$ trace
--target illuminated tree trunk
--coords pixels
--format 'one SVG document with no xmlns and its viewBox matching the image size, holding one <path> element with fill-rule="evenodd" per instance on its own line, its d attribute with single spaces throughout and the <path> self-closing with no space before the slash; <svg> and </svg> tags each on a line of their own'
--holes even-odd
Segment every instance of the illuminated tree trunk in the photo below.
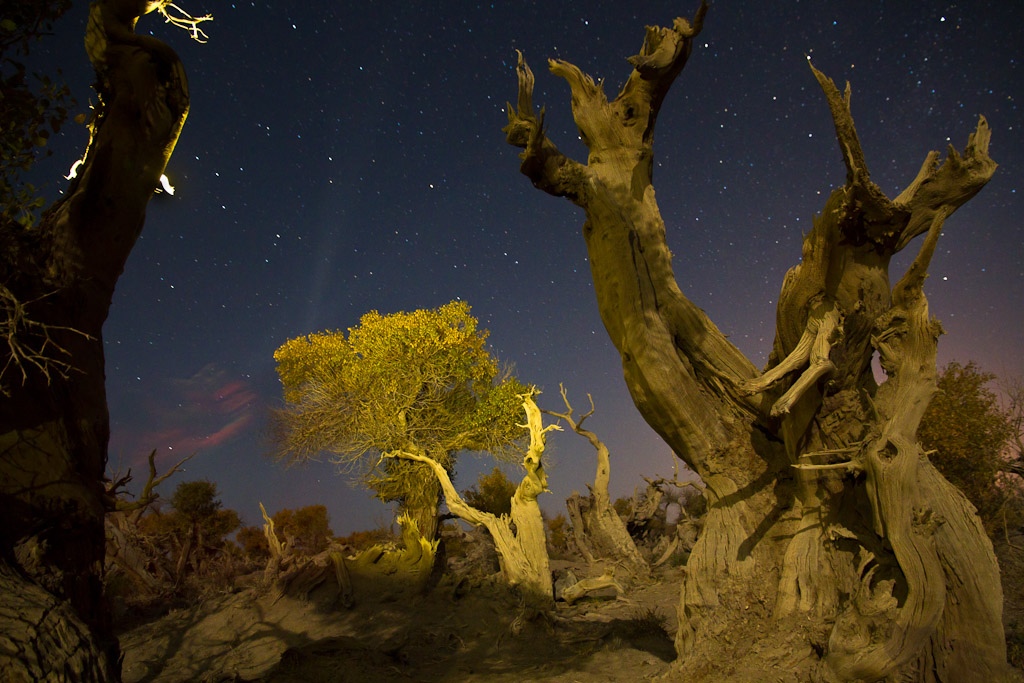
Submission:
<svg viewBox="0 0 1024 683">
<path fill-rule="evenodd" d="M 531 607 L 538 609 L 550 609 L 553 605 L 553 587 L 546 543 L 545 525 L 536 499 L 539 494 L 547 490 L 547 481 L 542 461 L 545 444 L 544 434 L 551 429 L 558 429 L 557 425 L 542 426 L 542 415 L 531 397 L 525 397 L 524 402 L 532 442 L 522 462 L 526 473 L 511 499 L 511 514 L 499 516 L 474 508 L 465 502 L 457 492 L 445 468 L 435 460 L 420 454 L 396 451 L 387 456 L 419 462 L 431 468 L 436 476 L 451 512 L 471 524 L 485 527 L 493 538 L 503 574 L 509 585 L 519 590 Z"/>
<path fill-rule="evenodd" d="M 17 594 L 19 614 L 35 609 L 49 615 L 39 625 L 38 639 L 50 648 L 40 668 L 5 650 L 0 668 L 12 680 L 119 680 L 117 642 L 112 633 L 110 610 L 103 596 L 104 515 L 115 503 L 104 487 L 109 423 L 105 393 L 102 331 L 118 276 L 143 226 L 145 210 L 174 147 L 188 110 L 187 86 L 180 61 L 169 47 L 154 38 L 132 32 L 139 12 L 125 8 L 139 4 L 101 0 L 92 6 L 86 44 L 97 74 L 99 100 L 88 150 L 66 197 L 47 211 L 39 227 L 27 231 L 7 224 L 0 229 L 0 286 L 6 342 L 0 399 L 0 553 L 4 576 L 3 607 Z M 16 640 L 24 634 L 15 626 L 2 630 Z"/>
<path fill-rule="evenodd" d="M 428 588 L 437 560 L 439 542 L 422 537 L 415 519 L 403 513 L 397 519 L 401 532 L 402 543 L 398 548 L 377 544 L 352 558 L 339 558 L 344 566 L 336 568 L 340 574 L 343 570 L 349 575 L 350 587 L 339 581 L 343 593 L 347 591 L 356 597 L 360 594 L 391 594 L 418 595 Z"/>
<path fill-rule="evenodd" d="M 381 473 L 374 473 L 368 479 L 368 484 L 378 498 L 386 503 L 397 502 L 396 519 L 404 515 L 409 517 L 415 524 L 420 534 L 429 541 L 437 540 L 440 521 L 441 488 L 431 468 L 424 464 L 409 460 L 389 459 L 384 461 Z M 448 453 L 435 454 L 434 459 L 451 466 L 453 459 Z M 426 453 L 410 444 L 408 450 L 414 450 L 417 454 L 426 456 Z"/>
<path fill-rule="evenodd" d="M 441 488 L 429 467 L 415 463 L 408 463 L 415 467 L 413 476 L 420 485 L 412 496 L 405 496 L 401 501 L 396 518 L 404 514 L 414 521 L 421 536 L 428 541 L 433 541 L 438 538 L 440 523 L 440 516 Z"/>
<path fill-rule="evenodd" d="M 849 98 L 815 70 L 831 110 L 847 171 L 847 183 L 832 194 L 804 241 L 800 264 L 787 273 L 779 299 L 775 346 L 764 376 L 677 287 L 651 180 L 654 124 L 665 94 L 685 64 L 707 9 L 703 5 L 692 22 L 678 18 L 671 28 L 649 28 L 641 53 L 629 60 L 635 68 L 616 100 L 609 102 L 600 86 L 570 63 L 550 61 L 550 69 L 570 84 L 574 117 L 590 153 L 586 165 L 564 157 L 547 137 L 532 104 L 533 74 L 520 59 L 518 108 L 509 107 L 508 143 L 523 148 L 521 170 L 540 190 L 572 200 L 587 214 L 584 228 L 598 305 L 607 331 L 621 356 L 626 383 L 644 418 L 705 482 L 709 509 L 705 526 L 690 556 L 679 601 L 678 664 L 690 680 L 720 680 L 727 675 L 756 675 L 774 667 L 804 677 L 838 680 L 988 681 L 1002 679 L 1006 668 L 999 573 L 990 543 L 966 499 L 937 473 L 915 439 L 919 419 L 934 389 L 938 323 L 929 318 L 922 286 L 930 257 L 944 220 L 985 185 L 996 168 L 988 155 L 989 129 L 983 118 L 961 155 L 951 148 L 944 164 L 931 152 L 918 175 L 898 197 L 890 200 L 870 179 L 849 110 Z M 922 233 L 927 235 L 916 260 L 894 289 L 889 287 L 889 259 Z M 879 387 L 873 378 L 870 360 L 877 351 L 889 378 Z"/>
</svg>

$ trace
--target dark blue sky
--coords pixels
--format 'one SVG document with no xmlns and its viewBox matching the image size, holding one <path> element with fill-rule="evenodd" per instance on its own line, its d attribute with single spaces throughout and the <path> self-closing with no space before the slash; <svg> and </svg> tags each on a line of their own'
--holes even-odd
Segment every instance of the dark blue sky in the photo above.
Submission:
<svg viewBox="0 0 1024 683">
<path fill-rule="evenodd" d="M 515 49 L 521 49 L 537 75 L 536 102 L 547 106 L 549 135 L 566 153 L 586 159 L 570 115 L 568 87 L 545 71 L 547 57 L 565 58 L 604 83 L 612 97 L 631 69 L 624 59 L 638 52 L 646 24 L 669 24 L 678 13 L 692 14 L 697 3 L 655 2 L 451 2 L 238 3 L 186 1 L 188 12 L 215 14 L 204 46 L 150 15 L 138 24 L 178 49 L 190 77 L 192 110 L 167 172 L 177 193 L 154 197 L 142 236 L 121 279 L 105 334 L 112 428 L 111 463 L 142 474 L 145 455 L 156 447 L 163 465 L 198 450 L 182 479 L 216 480 L 224 503 L 255 524 L 260 500 L 270 509 L 324 503 L 339 534 L 388 522 L 390 512 L 322 464 L 288 470 L 268 460 L 262 432 L 267 410 L 281 399 L 271 353 L 289 337 L 354 325 L 368 309 L 391 312 L 466 300 L 488 330 L 495 355 L 514 365 L 521 379 L 545 388 L 542 405 L 559 409 L 558 384 L 563 381 L 580 409 L 592 392 L 598 412 L 589 424 L 613 450 L 613 495 L 629 493 L 645 476 L 671 475 L 673 456 L 637 415 L 626 393 L 617 358 L 598 318 L 577 208 L 536 191 L 518 171 L 517 150 L 504 144 L 505 102 L 516 98 Z M 947 333 L 940 342 L 940 362 L 973 360 L 997 374 L 1024 376 L 1024 240 L 1021 180 L 1024 169 L 1024 87 L 1019 46 L 1024 44 L 1024 5 L 1018 2 L 722 2 L 712 5 L 692 58 L 668 97 L 658 121 L 655 183 L 680 286 L 758 364 L 764 363 L 772 342 L 775 300 L 784 272 L 799 259 L 801 236 L 845 174 L 826 105 L 806 64 L 806 56 L 834 80 L 853 84 L 853 110 L 873 178 L 892 197 L 913 179 L 928 150 L 963 145 L 981 113 L 993 126 L 991 155 L 1001 165 L 990 185 L 949 220 L 925 290 Z M 88 5 L 78 2 L 38 57 L 41 69 L 60 64 L 85 110 L 92 76 L 81 43 Z M 550 438 L 552 494 L 541 501 L 554 514 L 568 494 L 593 480 L 593 453 L 581 438 L 566 433 Z M 83 149 L 85 130 L 69 123 L 40 172 L 58 180 Z M 467 488 L 491 462 L 464 457 L 457 486 Z"/>
</svg>

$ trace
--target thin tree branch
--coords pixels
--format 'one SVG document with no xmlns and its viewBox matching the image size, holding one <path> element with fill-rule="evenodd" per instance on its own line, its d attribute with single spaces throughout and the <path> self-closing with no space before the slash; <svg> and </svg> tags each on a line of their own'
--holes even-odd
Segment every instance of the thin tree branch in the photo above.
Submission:
<svg viewBox="0 0 1024 683">
<path fill-rule="evenodd" d="M 156 449 L 153 449 L 148 458 L 149 475 L 140 496 L 136 501 L 128 502 L 118 498 L 119 489 L 133 479 L 130 468 L 126 475 L 114 480 L 106 489 L 107 497 L 114 498 L 114 510 L 120 512 L 128 512 L 143 509 L 157 500 L 160 496 L 153 490 L 159 485 L 181 469 L 183 465 L 197 455 L 197 451 L 183 458 L 162 475 L 158 476 L 155 464 Z"/>
<path fill-rule="evenodd" d="M 503 128 L 508 144 L 525 149 L 520 155 L 521 163 L 520 170 L 538 188 L 554 196 L 563 196 L 580 205 L 585 201 L 588 172 L 585 166 L 563 155 L 545 134 L 543 129 L 544 109 L 538 114 L 534 111 L 533 100 L 534 77 L 521 52 L 517 51 L 518 108 L 514 110 L 511 104 L 507 103 L 508 125 Z"/>
</svg>

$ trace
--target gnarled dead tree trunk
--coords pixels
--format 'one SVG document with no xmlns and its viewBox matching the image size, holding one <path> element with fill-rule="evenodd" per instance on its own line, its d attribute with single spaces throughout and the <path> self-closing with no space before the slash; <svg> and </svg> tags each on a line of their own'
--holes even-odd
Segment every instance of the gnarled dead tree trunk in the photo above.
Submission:
<svg viewBox="0 0 1024 683">
<path fill-rule="evenodd" d="M 397 521 L 401 530 L 401 544 L 377 544 L 352 557 L 345 558 L 339 554 L 332 559 L 342 595 L 348 595 L 347 601 L 362 597 L 386 595 L 396 597 L 418 595 L 428 590 L 438 556 L 439 542 L 423 536 L 415 519 L 410 514 L 400 514 Z"/>
<path fill-rule="evenodd" d="M 985 185 L 997 166 L 988 156 L 989 128 L 982 118 L 962 154 L 951 148 L 943 164 L 930 152 L 918 175 L 896 199 L 890 199 L 871 181 L 849 110 L 849 96 L 815 70 L 830 107 L 847 170 L 846 184 L 832 194 L 804 240 L 801 262 L 787 273 L 779 300 L 775 346 L 764 376 L 678 288 L 651 180 L 654 124 L 666 92 L 685 64 L 707 9 L 703 5 L 693 20 L 677 19 L 671 28 L 649 28 L 640 54 L 630 59 L 634 69 L 619 95 L 610 103 L 599 85 L 568 62 L 550 61 L 550 69 L 570 84 L 574 117 L 590 153 L 586 165 L 565 157 L 546 136 L 532 103 L 533 75 L 520 58 L 518 107 L 509 107 L 508 143 L 523 148 L 521 170 L 540 190 L 572 200 L 586 212 L 585 235 L 602 322 L 621 356 L 626 383 L 642 416 L 707 484 L 708 518 L 688 562 L 679 605 L 678 664 L 691 680 L 720 680 L 729 671 L 755 673 L 773 667 L 827 680 L 1001 681 L 1006 667 L 999 574 L 991 545 L 967 500 L 938 474 L 916 440 L 916 428 L 935 386 L 935 349 L 940 327 L 929 315 L 921 285 L 944 220 Z M 926 235 L 916 260 L 894 289 L 889 284 L 889 259 L 920 235 Z M 876 351 L 889 378 L 879 386 L 872 375 L 871 360 Z"/>
<path fill-rule="evenodd" d="M 610 472 L 610 455 L 607 445 L 593 432 L 584 427 L 584 423 L 595 411 L 593 400 L 589 394 L 590 410 L 577 418 L 568 398 L 564 386 L 560 386 L 560 393 L 566 408 L 565 412 L 546 410 L 542 411 L 563 421 L 577 434 L 584 437 L 595 448 L 597 461 L 594 483 L 587 498 L 575 493 L 566 502 L 574 536 L 581 552 L 589 563 L 606 562 L 617 567 L 618 572 L 609 567 L 613 574 L 632 580 L 650 578 L 650 567 L 638 549 L 625 524 L 613 507 L 609 496 Z"/>
<path fill-rule="evenodd" d="M 445 468 L 435 460 L 423 455 L 398 451 L 387 453 L 387 457 L 401 458 L 424 463 L 433 470 L 439 482 L 449 509 L 453 514 L 471 524 L 485 527 L 494 541 L 502 572 L 509 586 L 516 588 L 533 609 L 551 609 L 554 598 L 553 587 L 546 542 L 545 525 L 536 497 L 547 490 L 547 481 L 542 460 L 548 430 L 561 429 L 556 425 L 543 426 L 541 412 L 530 395 L 526 395 L 523 400 L 530 436 L 530 445 L 523 459 L 523 467 L 527 471 L 511 499 L 511 514 L 498 516 L 475 508 L 466 503 L 456 490 Z"/>
<path fill-rule="evenodd" d="M 188 110 L 188 92 L 182 64 L 171 48 L 155 38 L 133 33 L 138 16 L 164 5 L 126 0 L 100 0 L 91 6 L 86 48 L 97 74 L 98 104 L 87 151 L 65 198 L 53 206 L 34 230 L 14 225 L 0 225 L 0 294 L 5 342 L 0 363 L 0 569 L 3 581 L 2 631 L 16 643 L 29 623 L 40 632 L 27 640 L 45 643 L 46 657 L 24 658 L 33 652 L 0 651 L 0 671 L 17 680 L 118 680 L 118 650 L 102 588 L 105 512 L 116 506 L 103 484 L 110 427 L 105 393 L 102 331 L 117 279 L 142 228 L 147 205 L 171 155 Z M 31 617 L 35 611 L 49 616 L 36 624 Z"/>
</svg>

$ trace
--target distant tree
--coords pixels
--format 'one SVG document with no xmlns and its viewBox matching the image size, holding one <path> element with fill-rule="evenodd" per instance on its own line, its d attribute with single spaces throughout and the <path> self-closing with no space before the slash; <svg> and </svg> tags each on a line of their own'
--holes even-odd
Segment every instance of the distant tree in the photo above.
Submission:
<svg viewBox="0 0 1024 683">
<path fill-rule="evenodd" d="M 459 451 L 487 451 L 500 457 L 508 453 L 523 432 L 517 424 L 521 410 L 519 395 L 529 390 L 516 379 L 500 373 L 498 363 L 486 348 L 487 331 L 479 329 L 467 303 L 454 301 L 439 308 L 382 315 L 374 310 L 361 318 L 359 325 L 347 331 L 324 332 L 288 340 L 274 354 L 284 391 L 285 407 L 274 414 L 275 456 L 299 463 L 327 451 L 334 462 L 346 468 L 360 468 L 364 482 L 382 500 L 400 502 L 400 512 L 410 513 L 423 537 L 433 539 L 437 532 L 440 488 L 431 469 L 420 462 L 380 457 L 396 450 L 429 457 L 451 473 Z"/>
<path fill-rule="evenodd" d="M 1006 473 L 1016 475 L 1019 482 L 1024 482 L 1024 377 L 1003 377 L 1000 382 L 1001 391 L 1007 397 L 1007 420 L 1010 425 L 1011 435 L 1002 467 Z"/>
<path fill-rule="evenodd" d="M 266 537 L 261 527 L 257 526 L 245 526 L 238 530 L 236 537 L 236 541 L 247 557 L 253 560 L 262 561 L 267 559 L 270 554 L 269 545 Z"/>
<path fill-rule="evenodd" d="M 501 468 L 495 467 L 490 474 L 482 473 L 475 484 L 463 492 L 463 497 L 466 503 L 478 510 L 490 513 L 496 516 L 508 515 L 511 511 L 511 500 L 518 486 L 510 480 Z"/>
<path fill-rule="evenodd" d="M 205 480 L 179 483 L 170 501 L 176 513 L 165 520 L 165 524 L 183 536 L 181 548 L 176 563 L 175 577 L 180 581 L 190 561 L 194 559 L 193 570 L 199 570 L 199 564 L 206 555 L 223 547 L 223 537 L 240 527 L 240 518 L 234 510 L 223 510 L 221 501 L 217 498 L 218 494 L 216 483 Z"/>
<path fill-rule="evenodd" d="M 288 540 L 288 548 L 293 552 L 309 556 L 314 555 L 326 549 L 333 535 L 330 526 L 326 507 L 322 505 L 312 505 L 295 510 L 283 509 L 272 515 L 277 534 L 282 534 Z"/>
<path fill-rule="evenodd" d="M 190 522 L 198 523 L 211 517 L 222 507 L 221 501 L 217 498 L 218 492 L 216 484 L 208 480 L 198 480 L 189 482 L 182 482 L 176 488 L 171 499 L 171 504 L 179 514 Z"/>
<path fill-rule="evenodd" d="M 215 483 L 202 480 L 179 483 L 170 499 L 170 510 L 151 505 L 132 525 L 131 529 L 135 547 L 144 551 L 154 578 L 164 582 L 170 576 L 175 585 L 162 587 L 164 591 L 175 592 L 182 588 L 186 579 L 197 576 L 205 576 L 215 564 L 238 549 L 227 537 L 241 527 L 241 519 L 236 511 L 222 508 Z"/>
<path fill-rule="evenodd" d="M 998 396 L 987 386 L 997 378 L 993 374 L 983 371 L 973 362 L 963 364 L 953 361 L 938 374 L 937 391 L 922 419 L 918 434 L 924 447 L 933 452 L 930 456 L 937 469 L 966 495 L 975 507 L 990 534 L 1000 524 L 1007 505 L 1020 496 L 1020 491 L 1009 481 L 1000 482 L 1000 475 L 1008 466 L 1003 454 L 1015 435 L 1010 416 L 1001 409 Z"/>
<path fill-rule="evenodd" d="M 555 516 L 544 519 L 547 532 L 547 544 L 551 553 L 564 553 L 568 551 L 569 537 L 569 521 L 564 514 L 560 513 Z"/>
</svg>

